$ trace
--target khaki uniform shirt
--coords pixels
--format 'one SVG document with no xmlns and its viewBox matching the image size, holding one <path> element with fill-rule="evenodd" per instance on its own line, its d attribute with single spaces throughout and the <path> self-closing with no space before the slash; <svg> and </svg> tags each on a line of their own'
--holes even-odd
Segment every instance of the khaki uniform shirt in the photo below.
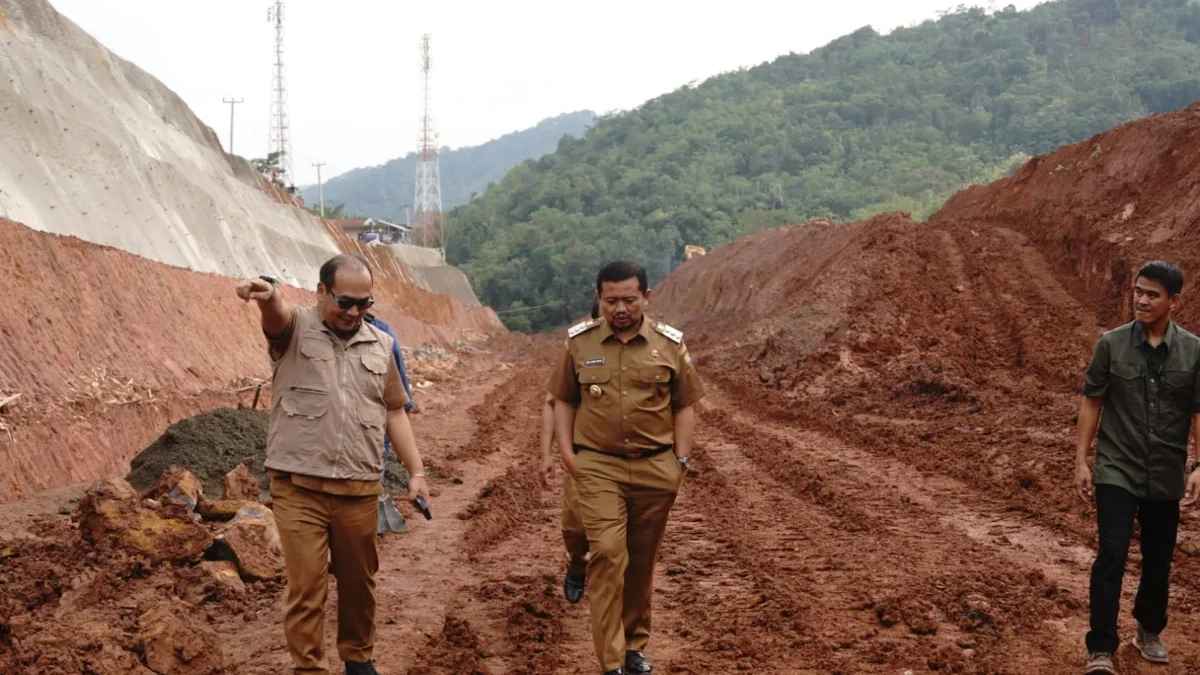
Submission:
<svg viewBox="0 0 1200 675">
<path fill-rule="evenodd" d="M 627 343 L 621 343 L 604 319 L 589 320 L 571 328 L 564 349 L 548 383 L 548 392 L 558 399 L 577 406 L 573 441 L 576 446 L 611 454 L 636 454 L 674 445 L 674 411 L 693 405 L 703 397 L 704 391 L 680 331 L 646 317 L 636 335 Z"/>
<path fill-rule="evenodd" d="M 402 409 L 409 401 L 391 353 L 392 337 L 364 321 L 355 335 L 343 341 L 324 325 L 315 306 L 294 309 L 291 323 L 279 337 L 269 336 L 273 368 L 272 393 L 273 403 L 268 432 L 266 467 L 280 478 L 290 475 L 292 483 L 307 489 L 342 495 L 382 494 L 383 442 L 388 411 Z"/>
<path fill-rule="evenodd" d="M 1085 377 L 1083 392 L 1088 397 L 1103 398 L 1094 482 L 1122 487 L 1137 497 L 1148 499 L 1178 500 L 1184 497 L 1188 439 L 1194 415 L 1200 411 L 1200 339 L 1173 323 L 1169 324 L 1162 343 L 1156 348 L 1150 347 L 1141 324 L 1135 321 L 1102 334 Z"/>
</svg>

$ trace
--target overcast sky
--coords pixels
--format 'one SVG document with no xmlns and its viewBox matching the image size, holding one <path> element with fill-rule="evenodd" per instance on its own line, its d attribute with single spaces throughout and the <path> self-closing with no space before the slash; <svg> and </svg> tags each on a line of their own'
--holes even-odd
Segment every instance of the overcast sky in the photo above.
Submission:
<svg viewBox="0 0 1200 675">
<path fill-rule="evenodd" d="M 442 146 L 473 146 L 560 113 L 590 108 L 600 113 L 631 108 L 692 81 L 768 61 L 790 52 L 804 53 L 867 24 L 881 32 L 921 22 L 961 3 L 957 0 L 756 0 L 714 1 L 706 12 L 696 0 L 611 0 L 587 3 L 568 0 L 337 0 L 285 0 L 285 59 L 296 184 L 316 183 L 313 161 L 324 160 L 324 178 L 407 154 L 416 148 L 420 113 L 418 53 L 421 33 L 432 34 L 434 115 Z M 237 110 L 233 150 L 246 158 L 266 155 L 274 41 L 266 11 L 272 0 L 51 0 L 53 5 L 110 49 L 164 81 L 228 144 L 229 108 L 221 98 L 244 98 Z M 964 4 L 1025 9 L 1043 0 L 982 1 Z"/>
</svg>

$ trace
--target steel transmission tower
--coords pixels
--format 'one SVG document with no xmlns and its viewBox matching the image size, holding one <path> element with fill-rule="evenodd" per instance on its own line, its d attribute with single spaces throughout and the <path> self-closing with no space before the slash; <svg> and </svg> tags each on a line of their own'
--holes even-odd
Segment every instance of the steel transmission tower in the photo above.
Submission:
<svg viewBox="0 0 1200 675">
<path fill-rule="evenodd" d="M 271 102 L 269 147 L 267 153 L 279 153 L 278 165 L 281 183 L 293 182 L 291 143 L 288 114 L 286 80 L 284 72 L 283 46 L 284 28 L 284 13 L 283 0 L 276 0 L 273 6 L 268 9 L 268 21 L 275 24 L 275 55 Z"/>
<path fill-rule="evenodd" d="M 436 248 L 445 260 L 445 240 L 443 224 L 437 135 L 434 129 L 431 103 L 430 76 L 432 63 L 430 53 L 430 34 L 424 34 L 421 39 L 422 113 L 415 183 L 415 195 L 414 202 L 417 224 L 421 229 L 422 246 Z"/>
</svg>

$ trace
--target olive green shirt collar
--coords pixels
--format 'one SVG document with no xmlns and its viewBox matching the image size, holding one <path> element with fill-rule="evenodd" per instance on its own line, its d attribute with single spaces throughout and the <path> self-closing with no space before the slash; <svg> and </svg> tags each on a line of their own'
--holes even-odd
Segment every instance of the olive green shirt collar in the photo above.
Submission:
<svg viewBox="0 0 1200 675">
<path fill-rule="evenodd" d="M 1149 346 L 1148 341 L 1148 333 L 1141 321 L 1134 321 L 1131 329 L 1132 337 L 1135 346 L 1139 346 L 1145 343 Z M 1176 324 L 1170 320 L 1164 333 L 1163 342 L 1169 351 L 1176 332 Z"/>
</svg>

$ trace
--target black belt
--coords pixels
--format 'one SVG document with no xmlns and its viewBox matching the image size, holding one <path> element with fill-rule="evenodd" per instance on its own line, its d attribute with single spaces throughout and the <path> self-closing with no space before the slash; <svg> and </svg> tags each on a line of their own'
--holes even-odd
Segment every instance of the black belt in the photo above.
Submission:
<svg viewBox="0 0 1200 675">
<path fill-rule="evenodd" d="M 668 445 L 650 450 L 632 453 L 612 453 L 594 449 L 579 445 L 574 445 L 574 450 L 577 455 L 581 451 L 588 451 L 609 456 L 625 459 L 639 459 L 652 457 L 673 450 L 673 445 Z"/>
</svg>

